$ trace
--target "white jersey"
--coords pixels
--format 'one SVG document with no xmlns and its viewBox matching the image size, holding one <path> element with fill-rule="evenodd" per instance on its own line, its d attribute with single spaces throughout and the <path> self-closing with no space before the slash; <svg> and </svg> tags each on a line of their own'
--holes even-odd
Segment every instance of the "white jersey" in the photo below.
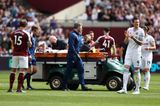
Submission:
<svg viewBox="0 0 160 106">
<path fill-rule="evenodd" d="M 141 45 L 138 45 L 133 39 L 129 38 L 129 40 L 126 53 L 125 58 L 125 63 L 123 64 L 128 65 L 134 65 L 134 67 L 140 67 L 141 63 Z M 132 36 L 141 41 L 143 41 L 144 37 L 145 33 L 144 35 L 144 31 L 143 29 L 139 27 L 140 28 L 136 29 L 133 27 L 129 28 L 128 27 L 127 33 L 128 31 L 128 34 Z"/>
<path fill-rule="evenodd" d="M 151 47 L 151 45 L 155 42 L 154 38 L 150 35 L 147 34 L 144 38 L 144 42 L 142 46 L 142 57 L 147 58 L 152 58 L 153 56 L 152 50 L 145 50 L 145 48 L 150 47 Z"/>
<path fill-rule="evenodd" d="M 141 54 L 141 45 L 138 45 L 133 39 L 129 38 L 128 46 L 127 49 L 126 54 L 130 54 L 130 55 L 134 53 L 139 54 Z M 143 29 L 139 27 L 140 28 L 136 29 L 133 27 L 130 28 L 129 27 L 127 31 L 129 35 L 131 35 L 137 39 L 141 41 L 145 40 L 144 39 L 145 34 Z"/>
</svg>

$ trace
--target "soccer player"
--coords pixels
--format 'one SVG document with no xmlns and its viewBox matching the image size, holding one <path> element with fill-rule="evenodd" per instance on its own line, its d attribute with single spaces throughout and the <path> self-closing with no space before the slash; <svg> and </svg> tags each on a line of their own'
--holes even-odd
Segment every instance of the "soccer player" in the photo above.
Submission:
<svg viewBox="0 0 160 106">
<path fill-rule="evenodd" d="M 81 90 L 85 91 L 90 90 L 92 89 L 90 89 L 85 86 L 84 75 L 84 66 L 81 58 L 79 54 L 80 50 L 80 48 L 82 45 L 82 36 L 81 38 L 82 30 L 82 24 L 80 23 L 75 23 L 74 25 L 74 29 L 71 33 L 69 37 L 68 45 L 69 45 L 67 57 L 67 68 L 65 72 L 64 83 L 64 90 L 68 90 L 67 83 L 72 70 L 75 65 L 76 70 L 77 68 L 78 73 L 79 81 L 81 85 Z"/>
<path fill-rule="evenodd" d="M 150 76 L 150 70 L 152 63 L 153 55 L 152 51 L 156 49 L 156 46 L 154 38 L 150 35 L 148 34 L 149 28 L 146 26 L 143 28 L 145 32 L 144 42 L 142 46 L 142 71 L 144 75 L 144 85 L 143 89 L 148 90 L 149 90 Z"/>
<path fill-rule="evenodd" d="M 127 43 L 128 43 L 127 49 L 125 57 L 125 61 L 124 66 L 125 64 L 126 71 L 124 71 L 123 76 L 123 88 L 120 90 L 116 92 L 121 93 L 125 93 L 126 95 L 127 91 L 127 86 L 128 80 L 130 76 L 129 70 L 131 65 L 133 64 L 134 66 L 134 77 L 136 77 L 135 79 L 136 87 L 133 93 L 134 94 L 140 94 L 140 91 L 139 90 L 141 77 L 140 73 L 141 57 L 141 47 L 143 43 L 144 37 L 144 31 L 139 25 L 140 23 L 138 18 L 134 18 L 133 21 L 133 27 L 128 28 L 126 32 L 125 33 L 125 38 L 124 42 Z"/>
<path fill-rule="evenodd" d="M 31 76 L 37 72 L 36 61 L 35 55 L 36 43 L 36 37 L 40 36 L 39 35 L 39 31 L 40 33 L 39 27 L 34 25 L 34 26 L 31 27 L 31 39 L 32 45 L 29 49 L 29 68 L 24 78 L 25 80 L 26 78 L 27 84 L 26 90 L 27 89 L 28 90 L 32 90 L 33 89 L 30 83 L 31 77 Z"/>
<path fill-rule="evenodd" d="M 116 49 L 115 42 L 114 38 L 109 35 L 110 31 L 110 29 L 108 28 L 104 28 L 104 35 L 101 36 L 96 39 L 98 40 L 96 40 L 94 45 L 98 44 L 100 49 L 103 49 L 101 51 L 109 53 L 108 54 L 108 56 L 113 56 L 111 55 L 115 56 L 116 54 Z"/>
<path fill-rule="evenodd" d="M 19 67 L 20 73 L 19 71 L 18 81 L 17 92 L 23 92 L 22 89 L 23 82 L 24 78 L 24 70 L 25 72 L 28 68 L 28 49 L 31 45 L 32 44 L 31 41 L 30 34 L 26 31 L 25 30 L 25 29 L 27 25 L 27 21 L 25 20 L 21 20 L 20 22 L 19 29 L 15 31 L 11 34 L 11 40 L 13 48 L 12 65 L 12 72 L 10 74 L 10 83 L 8 92 L 13 92 L 13 85 L 15 78 L 16 71 Z"/>
</svg>

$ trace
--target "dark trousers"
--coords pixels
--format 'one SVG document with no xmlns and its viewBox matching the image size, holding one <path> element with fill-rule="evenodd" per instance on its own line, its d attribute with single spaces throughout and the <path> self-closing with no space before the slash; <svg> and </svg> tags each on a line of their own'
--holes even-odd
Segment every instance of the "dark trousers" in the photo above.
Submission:
<svg viewBox="0 0 160 106">
<path fill-rule="evenodd" d="M 85 85 L 84 76 L 84 67 L 83 63 L 81 59 L 79 60 L 74 61 L 74 59 L 67 59 L 67 68 L 65 72 L 64 81 L 64 86 L 66 87 L 67 86 L 67 82 L 69 78 L 69 77 L 71 74 L 72 69 L 75 68 L 77 69 L 78 73 L 79 81 L 82 86 Z"/>
</svg>

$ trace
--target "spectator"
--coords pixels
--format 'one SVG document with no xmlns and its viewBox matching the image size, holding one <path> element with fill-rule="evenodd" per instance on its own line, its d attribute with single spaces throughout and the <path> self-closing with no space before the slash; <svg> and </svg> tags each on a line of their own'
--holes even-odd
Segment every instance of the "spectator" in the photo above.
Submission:
<svg viewBox="0 0 160 106">
<path fill-rule="evenodd" d="M 64 39 L 65 43 L 68 43 L 69 33 L 70 35 L 70 30 L 69 29 L 65 29 L 64 34 Z"/>
<path fill-rule="evenodd" d="M 15 2 L 13 2 L 11 8 L 10 9 L 12 17 L 15 18 L 18 16 L 19 8 L 17 7 L 17 3 Z"/>
<path fill-rule="evenodd" d="M 104 21 L 104 20 L 109 21 L 129 21 L 127 20 L 133 17 L 131 16 L 136 16 L 140 17 L 141 25 L 150 25 L 151 29 L 150 31 L 151 35 L 155 36 L 156 44 L 159 45 L 159 41 L 160 31 L 159 32 L 160 26 L 159 27 L 160 20 L 160 12 L 159 14 L 160 1 L 158 0 L 135 0 L 137 1 L 131 0 L 84 0 L 88 3 L 86 3 L 86 7 L 91 5 L 90 13 L 92 13 L 91 19 L 93 20 Z M 20 18 L 24 18 L 26 16 L 32 17 L 32 19 L 36 24 L 39 23 L 42 30 L 42 34 L 39 38 L 39 40 L 45 40 L 51 35 L 55 35 L 58 31 L 58 36 L 59 36 L 59 31 L 61 36 L 57 39 L 64 39 L 63 32 L 63 30 L 59 30 L 55 32 L 56 27 L 57 29 L 57 23 L 58 22 L 53 19 L 50 23 L 50 20 L 46 19 L 48 15 L 42 14 L 41 14 L 37 12 L 31 8 L 26 8 L 21 5 L 17 4 L 20 3 L 13 0 L 2 0 L 0 4 L 0 27 L 1 29 L 4 25 L 5 26 L 9 29 L 9 32 L 14 30 L 18 28 L 19 20 Z M 81 16 L 84 16 L 78 19 L 87 20 L 87 16 L 86 13 Z M 107 9 L 106 13 L 103 11 Z M 130 18 L 125 18 L 126 16 Z M 108 19 L 104 19 L 104 17 L 106 18 Z"/>
</svg>

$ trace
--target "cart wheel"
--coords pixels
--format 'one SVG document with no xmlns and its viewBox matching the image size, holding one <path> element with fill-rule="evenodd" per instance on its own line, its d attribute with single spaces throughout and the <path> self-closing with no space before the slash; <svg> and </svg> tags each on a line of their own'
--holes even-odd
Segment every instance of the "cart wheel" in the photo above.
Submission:
<svg viewBox="0 0 160 106">
<path fill-rule="evenodd" d="M 68 83 L 68 88 L 71 90 L 78 90 L 76 89 L 80 86 L 79 85 L 78 83 L 70 83 L 69 85 Z"/>
<path fill-rule="evenodd" d="M 134 89 L 135 85 L 135 83 L 132 77 L 130 77 L 128 81 L 127 90 L 129 90 L 129 91 Z"/>
<path fill-rule="evenodd" d="M 121 89 L 122 85 L 122 81 L 120 77 L 116 76 L 111 76 L 113 77 L 108 78 L 106 82 L 106 86 L 108 89 L 108 90 L 112 91 L 116 91 Z"/>
<path fill-rule="evenodd" d="M 50 80 L 49 82 L 51 89 L 56 90 L 61 90 L 63 87 L 63 81 L 61 77 L 59 76 L 53 76 Z"/>
</svg>

